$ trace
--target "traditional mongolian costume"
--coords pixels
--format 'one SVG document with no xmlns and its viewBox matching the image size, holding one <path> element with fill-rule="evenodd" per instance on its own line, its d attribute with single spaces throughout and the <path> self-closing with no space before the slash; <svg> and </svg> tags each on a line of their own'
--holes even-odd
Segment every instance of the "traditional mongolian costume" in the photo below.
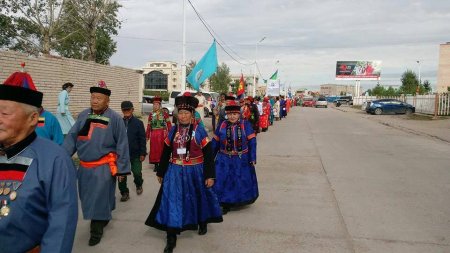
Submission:
<svg viewBox="0 0 450 253">
<path fill-rule="evenodd" d="M 63 86 L 63 90 L 59 93 L 58 98 L 58 104 L 56 117 L 58 120 L 60 124 L 62 131 L 64 135 L 68 133 L 73 125 L 74 125 L 75 121 L 73 118 L 69 109 L 69 106 L 70 100 L 68 91 L 66 89 L 69 87 L 73 87 L 73 83 L 65 83 Z"/>
<path fill-rule="evenodd" d="M 206 224 L 211 223 L 222 222 L 222 215 L 219 203 L 216 195 L 212 189 L 205 186 L 205 180 L 215 178 L 215 172 L 211 146 L 206 130 L 197 124 L 196 120 L 192 119 L 190 124 L 183 125 L 179 123 L 178 125 L 172 127 L 166 140 L 164 150 L 161 158 L 161 162 L 157 172 L 157 176 L 163 179 L 156 201 L 145 223 L 147 225 L 167 232 L 167 245 L 164 252 L 171 252 L 176 244 L 176 234 L 186 230 L 198 230 L 201 235 L 206 233 Z M 182 110 L 188 110 L 193 114 L 198 103 L 196 98 L 189 96 L 182 96 L 175 99 L 175 103 L 179 112 Z"/>
<path fill-rule="evenodd" d="M 263 100 L 262 107 L 262 114 L 260 117 L 260 126 L 263 132 L 265 132 L 268 130 L 269 124 L 269 119 L 271 111 L 271 107 L 269 103 L 269 101 L 267 97 L 266 96 Z"/>
<path fill-rule="evenodd" d="M 42 253 L 71 252 L 78 218 L 78 208 L 76 190 L 76 172 L 71 159 L 60 146 L 49 140 L 37 137 L 36 132 L 32 133 L 17 143 L 6 148 L 0 143 L 0 253 L 21 253 L 36 250 Z M 34 86 L 26 84 L 20 87 L 15 87 L 7 80 L 4 85 L 0 85 L 0 100 L 8 100 L 41 108 L 43 94 L 35 90 Z"/>
<path fill-rule="evenodd" d="M 168 132 L 171 127 L 170 116 L 161 108 L 153 111 L 148 118 L 148 123 L 146 133 L 146 137 L 150 142 L 149 163 L 154 164 L 156 170 L 160 162 L 160 160 L 164 146 L 164 141 L 167 136 Z M 161 103 L 161 97 L 155 97 L 153 101 L 155 103 Z"/>
<path fill-rule="evenodd" d="M 129 149 L 128 145 L 126 129 L 122 117 L 117 113 L 108 107 L 98 115 L 90 108 L 85 110 L 80 113 L 76 122 L 66 137 L 63 145 L 69 154 L 73 155 L 76 151 L 80 160 L 80 165 L 78 169 L 78 186 L 84 220 L 91 220 L 91 235 L 90 246 L 97 244 L 102 236 L 104 228 L 112 218 L 111 212 L 115 209 L 115 200 L 116 176 L 131 174 L 130 169 Z M 90 93 L 99 93 L 110 96 L 111 92 L 101 81 L 98 86 L 90 87 Z"/>
<path fill-rule="evenodd" d="M 213 149 L 216 156 L 216 182 L 213 188 L 217 195 L 225 213 L 232 207 L 245 205 L 253 203 L 257 199 L 259 195 L 256 173 L 254 164 L 256 164 L 256 136 L 250 123 L 246 120 L 242 118 L 234 123 L 226 121 L 221 124 L 216 131 L 213 141 Z M 240 112 L 239 107 L 235 102 L 230 102 L 225 109 L 228 112 Z"/>
<path fill-rule="evenodd" d="M 45 138 L 53 141 L 59 145 L 62 145 L 64 140 L 64 136 L 62 132 L 61 127 L 56 117 L 51 113 L 41 108 L 40 111 L 40 115 L 38 124 L 36 130 L 37 135 L 43 138 Z"/>
</svg>

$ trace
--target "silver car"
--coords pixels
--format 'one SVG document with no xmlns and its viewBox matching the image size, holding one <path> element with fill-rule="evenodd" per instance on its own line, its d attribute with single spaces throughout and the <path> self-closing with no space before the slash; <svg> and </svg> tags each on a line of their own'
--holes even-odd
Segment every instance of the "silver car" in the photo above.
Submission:
<svg viewBox="0 0 450 253">
<path fill-rule="evenodd" d="M 315 106 L 316 108 L 321 107 L 327 108 L 328 104 L 328 103 L 325 97 L 319 97 L 316 102 Z"/>
<path fill-rule="evenodd" d="M 151 113 L 153 110 L 153 100 L 154 96 L 152 96 L 144 95 L 142 101 L 142 113 L 147 115 Z M 166 111 L 169 115 L 173 116 L 174 106 L 163 100 L 161 106 L 164 111 Z"/>
</svg>

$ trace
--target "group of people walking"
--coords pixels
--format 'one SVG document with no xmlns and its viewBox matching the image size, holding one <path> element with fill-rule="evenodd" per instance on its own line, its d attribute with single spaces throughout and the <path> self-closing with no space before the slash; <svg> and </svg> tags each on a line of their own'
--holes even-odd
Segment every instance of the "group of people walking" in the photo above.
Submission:
<svg viewBox="0 0 450 253">
<path fill-rule="evenodd" d="M 130 198 L 126 175 L 133 174 L 137 196 L 143 193 L 142 161 L 149 155 L 149 163 L 153 164 L 160 187 L 154 205 L 145 221 L 146 225 L 165 231 L 167 240 L 164 252 L 172 252 L 176 246 L 177 235 L 186 230 L 196 230 L 200 236 L 207 233 L 209 223 L 219 223 L 223 221 L 223 215 L 237 207 L 254 203 L 259 195 L 255 166 L 257 162 L 256 152 L 257 144 L 256 135 L 260 129 L 267 131 L 277 114 L 274 109 L 277 103 L 265 98 L 260 106 L 249 97 L 241 104 L 234 96 L 224 96 L 217 108 L 221 108 L 213 132 L 209 135 L 201 118 L 195 117 L 199 102 L 197 98 L 187 93 L 175 99 L 177 123 L 172 125 L 168 114 L 161 109 L 161 98 L 155 98 L 153 111 L 149 116 L 146 130 L 142 121 L 133 115 L 134 107 L 132 101 L 123 101 L 121 105 L 122 115 L 109 108 L 111 92 L 103 81 L 90 88 L 90 106 L 79 114 L 75 122 L 69 111 L 69 94 L 74 86 L 70 83 L 65 83 L 59 96 L 56 116 L 44 116 L 42 105 L 43 94 L 35 87 L 7 79 L 0 87 L 0 246 L 0 252 L 71 252 L 78 215 L 78 193 L 84 220 L 90 220 L 89 246 L 100 244 L 104 229 L 112 218 L 112 211 L 116 207 L 115 197 L 116 185 L 118 181 L 122 202 Z M 76 153 L 80 163 L 76 169 L 70 157 Z M 64 137 L 53 138 L 53 131 Z M 38 127 L 46 130 L 38 136 Z M 279 115 L 283 115 L 283 108 L 280 104 Z M 149 154 L 145 147 L 149 141 Z"/>
</svg>

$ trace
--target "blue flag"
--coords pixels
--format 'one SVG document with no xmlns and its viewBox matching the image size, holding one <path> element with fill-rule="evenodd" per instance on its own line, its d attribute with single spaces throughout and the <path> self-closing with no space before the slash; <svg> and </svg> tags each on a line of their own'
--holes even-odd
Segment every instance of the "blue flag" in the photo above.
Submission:
<svg viewBox="0 0 450 253">
<path fill-rule="evenodd" d="M 208 78 L 216 72 L 218 65 L 217 59 L 216 44 L 215 39 L 214 42 L 206 53 L 201 59 L 195 66 L 187 77 L 187 81 L 191 84 L 194 89 L 198 91 L 200 89 L 200 85 Z"/>
</svg>

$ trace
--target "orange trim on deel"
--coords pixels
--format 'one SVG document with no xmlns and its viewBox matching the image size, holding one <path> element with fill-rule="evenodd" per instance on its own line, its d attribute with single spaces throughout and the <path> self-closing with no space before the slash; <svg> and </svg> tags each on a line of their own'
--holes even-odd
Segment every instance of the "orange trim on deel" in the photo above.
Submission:
<svg viewBox="0 0 450 253">
<path fill-rule="evenodd" d="M 90 126 L 90 128 L 87 136 L 78 136 L 78 140 L 82 140 L 85 141 L 90 140 L 93 132 L 95 128 L 99 128 L 106 129 L 107 127 L 108 126 L 100 123 L 91 123 Z"/>
</svg>

